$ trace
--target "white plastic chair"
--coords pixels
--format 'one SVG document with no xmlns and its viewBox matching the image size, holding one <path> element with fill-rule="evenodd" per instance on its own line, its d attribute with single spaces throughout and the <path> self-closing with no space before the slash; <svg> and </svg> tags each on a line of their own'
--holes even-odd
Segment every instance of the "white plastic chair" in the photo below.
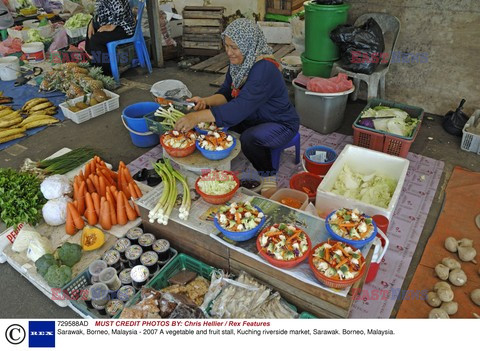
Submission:
<svg viewBox="0 0 480 351">
<path fill-rule="evenodd" d="M 398 18 L 392 15 L 384 13 L 367 13 L 358 17 L 354 24 L 356 26 L 362 26 L 369 18 L 373 18 L 379 25 L 382 30 L 384 38 L 385 48 L 384 52 L 389 52 L 388 62 L 379 64 L 375 71 L 369 75 L 367 74 L 351 72 L 344 69 L 337 63 L 334 64 L 331 72 L 331 76 L 335 76 L 339 73 L 343 73 L 352 78 L 356 89 L 351 96 L 351 97 L 354 102 L 357 98 L 360 87 L 360 82 L 365 81 L 368 87 L 368 100 L 372 98 L 376 98 L 378 94 L 378 89 L 380 86 L 380 98 L 385 98 L 385 77 L 388 71 L 400 28 L 400 22 Z"/>
</svg>

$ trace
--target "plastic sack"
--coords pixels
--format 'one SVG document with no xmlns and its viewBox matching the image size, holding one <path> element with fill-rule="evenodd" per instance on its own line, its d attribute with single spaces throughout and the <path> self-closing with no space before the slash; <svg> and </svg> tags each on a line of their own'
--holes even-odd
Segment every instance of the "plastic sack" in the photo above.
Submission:
<svg viewBox="0 0 480 351">
<path fill-rule="evenodd" d="M 369 74 L 373 73 L 379 64 L 384 50 L 384 40 L 381 28 L 373 18 L 369 18 L 362 26 L 358 27 L 347 25 L 341 25 L 334 29 L 330 34 L 331 40 L 339 47 L 340 53 L 340 66 L 345 69 L 353 72 L 360 73 Z"/>
<path fill-rule="evenodd" d="M 21 39 L 17 38 L 8 37 L 7 39 L 1 42 L 0 43 L 0 55 L 4 56 L 18 52 L 21 52 L 21 47 L 23 43 Z"/>
<path fill-rule="evenodd" d="M 316 77 L 309 80 L 307 84 L 307 89 L 314 92 L 323 93 L 336 93 L 343 92 L 349 90 L 354 86 L 351 80 L 349 80 L 347 75 L 340 72 L 337 76 L 329 78 L 324 78 Z"/>
<path fill-rule="evenodd" d="M 463 129 L 469 118 L 462 110 L 463 106 L 466 101 L 465 99 L 462 99 L 459 105 L 455 111 L 449 111 L 444 117 L 442 123 L 443 128 L 450 134 L 457 136 L 462 136 L 463 132 Z"/>
<path fill-rule="evenodd" d="M 54 9 L 55 10 L 62 10 L 63 8 L 63 3 L 59 1 L 51 0 L 33 0 L 31 1 L 34 6 L 38 8 L 42 8 L 48 13 L 52 13 Z"/>
<path fill-rule="evenodd" d="M 184 83 L 178 80 L 174 80 L 168 79 L 170 80 L 166 80 L 160 81 L 152 85 L 150 92 L 156 97 L 184 99 L 192 97 L 192 94 Z"/>
</svg>

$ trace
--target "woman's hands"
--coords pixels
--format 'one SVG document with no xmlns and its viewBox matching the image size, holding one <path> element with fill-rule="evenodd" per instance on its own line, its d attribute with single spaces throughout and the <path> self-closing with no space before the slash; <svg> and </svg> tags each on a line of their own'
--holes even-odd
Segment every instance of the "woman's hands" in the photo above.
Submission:
<svg viewBox="0 0 480 351">
<path fill-rule="evenodd" d="M 185 132 L 190 130 L 194 128 L 198 123 L 196 119 L 195 113 L 189 113 L 183 117 L 178 120 L 175 125 L 174 129 L 178 131 Z"/>
<path fill-rule="evenodd" d="M 108 24 L 108 25 L 101 26 L 98 30 L 98 32 L 110 32 L 114 30 L 117 26 L 112 24 Z"/>
<path fill-rule="evenodd" d="M 198 96 L 196 96 L 191 98 L 186 100 L 186 101 L 195 103 L 195 105 L 193 109 L 196 111 L 203 110 L 207 108 L 207 103 L 205 99 Z"/>
</svg>

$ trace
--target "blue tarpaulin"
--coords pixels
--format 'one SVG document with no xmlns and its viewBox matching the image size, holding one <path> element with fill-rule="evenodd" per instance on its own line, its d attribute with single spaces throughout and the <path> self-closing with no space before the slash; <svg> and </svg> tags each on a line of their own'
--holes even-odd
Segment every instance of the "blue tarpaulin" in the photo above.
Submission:
<svg viewBox="0 0 480 351">
<path fill-rule="evenodd" d="M 13 98 L 13 102 L 10 106 L 15 110 L 21 109 L 28 100 L 35 98 L 47 98 L 56 106 L 65 101 L 65 94 L 58 92 L 40 92 L 37 86 L 25 85 L 17 87 L 14 87 L 14 81 L 0 81 L 0 91 L 2 91 L 4 96 L 8 96 Z M 37 133 L 46 128 L 46 126 L 42 127 L 35 128 L 26 131 L 27 136 L 23 138 L 17 139 L 4 143 L 0 144 L 0 151 L 24 139 L 29 136 Z M 58 108 L 58 112 L 53 116 L 59 120 L 62 121 L 66 118 L 60 108 Z"/>
</svg>

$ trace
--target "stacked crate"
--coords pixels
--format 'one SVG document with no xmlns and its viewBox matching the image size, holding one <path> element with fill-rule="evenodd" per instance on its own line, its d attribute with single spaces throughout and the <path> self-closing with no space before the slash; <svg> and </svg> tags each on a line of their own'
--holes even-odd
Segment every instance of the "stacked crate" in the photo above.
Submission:
<svg viewBox="0 0 480 351">
<path fill-rule="evenodd" d="M 221 34 L 223 30 L 223 21 L 224 7 L 198 6 L 186 6 L 183 11 L 184 25 L 182 44 L 185 55 L 191 55 L 212 56 L 216 55 L 222 51 L 223 45 Z"/>
<path fill-rule="evenodd" d="M 266 0 L 266 13 L 290 16 L 300 11 L 302 8 L 305 0 Z"/>
</svg>

